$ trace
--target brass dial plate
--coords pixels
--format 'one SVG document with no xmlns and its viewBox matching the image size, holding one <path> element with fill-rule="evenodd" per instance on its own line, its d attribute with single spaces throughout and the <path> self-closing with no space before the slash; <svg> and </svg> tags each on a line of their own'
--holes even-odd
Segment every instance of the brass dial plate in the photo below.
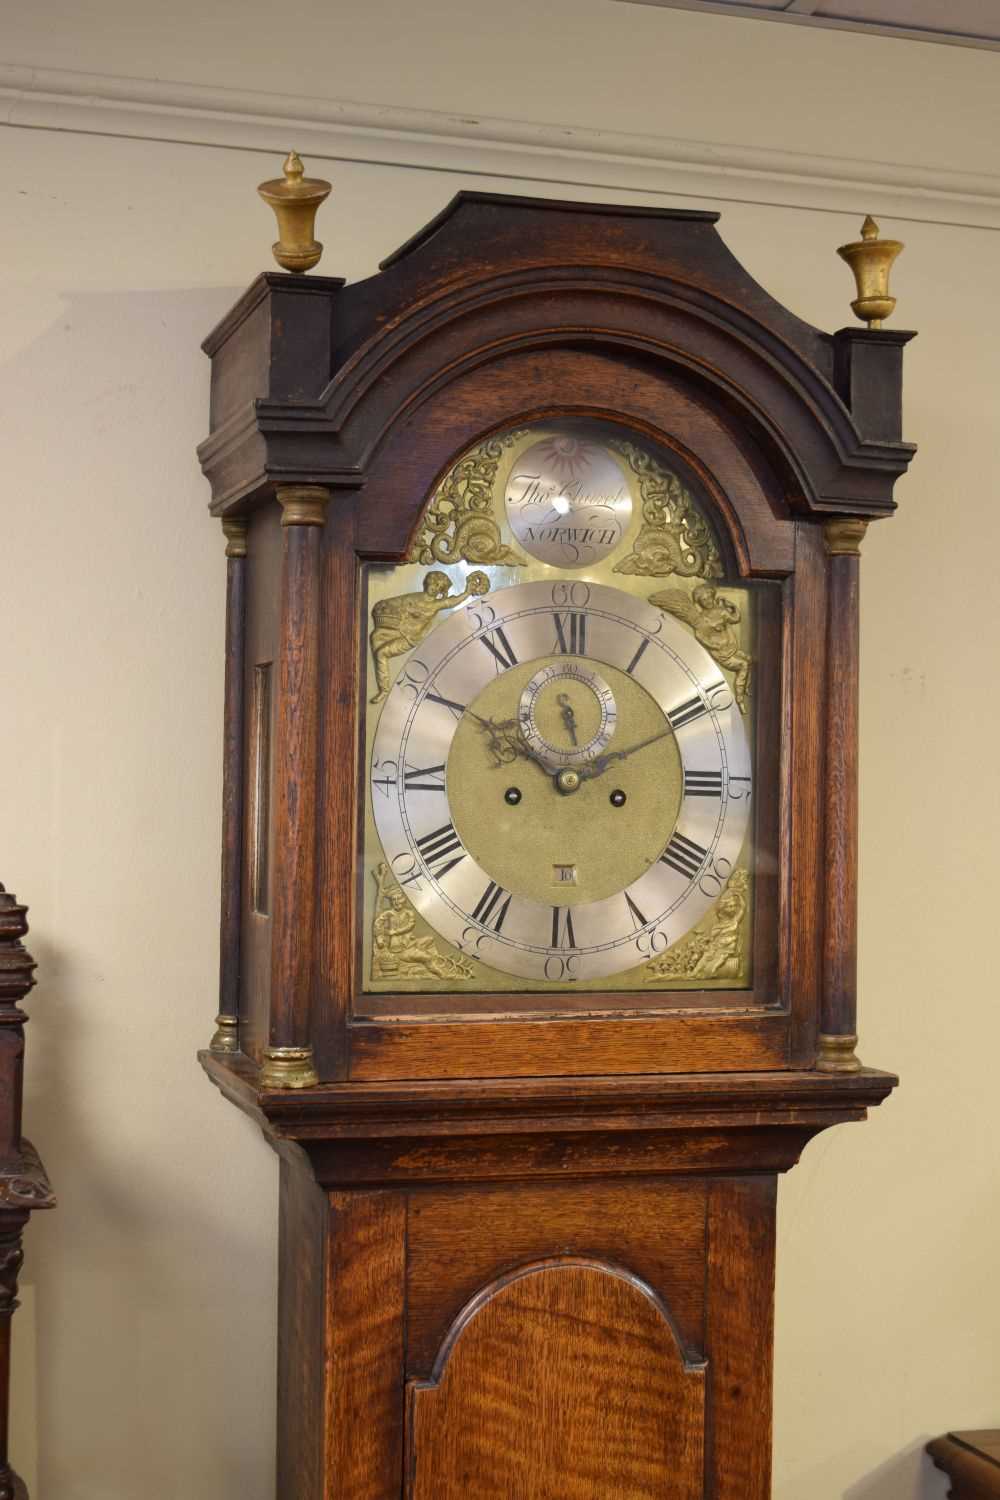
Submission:
<svg viewBox="0 0 1000 1500">
<path fill-rule="evenodd" d="M 364 868 L 359 882 L 362 983 L 379 1015 L 378 995 L 471 996 L 507 992 L 565 992 L 564 1010 L 576 991 L 632 992 L 645 1007 L 661 990 L 733 990 L 751 985 L 755 902 L 752 839 L 744 839 L 727 882 L 723 862 L 706 888 L 735 893 L 725 905 L 712 898 L 684 935 L 649 929 L 650 954 L 637 947 L 630 966 L 584 974 L 577 958 L 564 967 L 545 965 L 568 935 L 554 911 L 571 915 L 575 942 L 580 909 L 611 900 L 632 917 L 625 896 L 667 849 L 684 802 L 683 761 L 673 733 L 595 776 L 586 774 L 589 760 L 637 742 L 665 720 L 664 709 L 617 656 L 602 662 L 573 633 L 585 591 L 602 585 L 674 628 L 686 654 L 704 647 L 716 682 L 726 683 L 736 702 L 733 718 L 752 764 L 755 724 L 752 676 L 757 596 L 753 588 L 724 582 L 718 542 L 690 487 L 652 451 L 608 424 L 573 423 L 508 432 L 486 440 L 460 457 L 429 499 L 405 564 L 363 564 L 368 611 L 365 736 Z M 460 839 L 468 872 L 475 863 L 483 881 L 465 916 L 513 922 L 514 894 L 551 914 L 542 960 L 516 969 L 487 961 L 474 921 L 442 923 L 388 859 L 405 851 L 380 835 L 379 811 L 400 767 L 383 735 L 394 687 L 413 682 L 453 620 L 474 634 L 471 611 L 505 614 L 512 589 L 541 582 L 558 591 L 560 627 L 510 662 L 505 639 L 487 630 L 490 645 L 476 647 L 489 671 L 471 690 L 445 753 L 402 767 L 414 793 L 414 771 L 430 771 L 422 798 L 445 809 L 433 828 L 415 830 L 414 842 L 439 828 Z M 584 566 L 543 562 L 525 543 L 536 539 L 515 529 L 508 499 L 525 488 L 511 478 L 537 470 L 537 454 L 567 436 L 605 454 L 625 479 L 629 501 L 616 504 L 622 523 L 607 552 Z M 536 696 L 538 741 L 533 747 L 518 714 L 527 684 L 553 666 L 591 674 L 607 688 L 615 709 L 610 738 L 570 762 L 574 753 L 557 687 Z M 570 702 L 579 741 L 600 733 L 602 691 Z M 563 788 L 558 796 L 547 776 L 559 762 Z M 740 801 L 750 782 L 732 780 L 731 800 Z M 706 801 L 715 790 L 715 772 L 700 787 Z M 525 740 L 546 766 L 525 757 Z M 416 1014 L 436 1013 L 421 1001 Z M 640 915 L 651 914 L 631 895 Z"/>
<path fill-rule="evenodd" d="M 565 584 L 537 583 L 514 587 L 458 611 L 412 654 L 385 702 L 374 744 L 372 780 L 375 820 L 389 868 L 415 908 L 435 931 L 474 962 L 537 981 L 593 980 L 666 953 L 709 910 L 735 866 L 747 828 L 751 766 L 741 715 L 719 667 L 677 619 L 616 589 L 578 582 L 567 610 Z M 483 727 L 468 711 L 494 679 L 526 663 L 534 673 L 568 635 L 575 612 L 577 645 L 585 638 L 586 659 L 634 679 L 664 716 L 654 742 L 619 719 L 613 749 L 583 767 L 604 783 L 613 767 L 645 754 L 671 737 L 683 769 L 682 797 L 675 824 L 652 828 L 636 858 L 644 868 L 633 881 L 606 897 L 573 903 L 527 893 L 521 877 L 503 887 L 463 843 L 451 807 L 452 747 L 462 723 Z M 559 800 L 563 793 L 535 758 L 527 756 L 524 767 L 545 778 L 547 796 Z M 561 845 L 547 847 L 548 863 L 561 863 Z M 616 809 L 610 805 L 605 837 L 612 839 Z M 496 840 L 473 818 L 484 847 Z M 487 746 L 481 743 L 481 763 L 488 772 Z"/>
</svg>

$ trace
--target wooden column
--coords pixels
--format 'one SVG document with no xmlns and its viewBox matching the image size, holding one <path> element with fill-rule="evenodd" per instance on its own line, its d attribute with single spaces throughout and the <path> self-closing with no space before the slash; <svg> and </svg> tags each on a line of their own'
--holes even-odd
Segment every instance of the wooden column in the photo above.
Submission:
<svg viewBox="0 0 1000 1500">
<path fill-rule="evenodd" d="M 8 1449 L 9 1425 L 9 1406 L 11 1383 L 11 1326 L 13 1315 L 19 1305 L 17 1294 L 18 1277 L 23 1262 L 22 1231 L 30 1216 L 25 1210 L 17 1213 L 0 1211 L 0 1500 L 27 1500 L 27 1492 L 20 1478 L 10 1467 Z"/>
<path fill-rule="evenodd" d="M 0 1162 L 16 1157 L 21 1149 L 21 1127 L 23 1076 L 24 1024 L 29 1019 L 19 1004 L 34 986 L 35 962 L 21 941 L 28 931 L 27 908 L 0 884 Z"/>
<path fill-rule="evenodd" d="M 239 1007 L 241 905 L 243 846 L 245 676 L 245 614 L 248 522 L 243 518 L 228 518 L 221 521 L 226 540 L 227 573 L 224 711 L 223 813 L 222 838 L 220 961 L 220 1006 L 210 1047 L 216 1053 L 234 1053 L 240 1050 L 238 1011 Z"/>
<path fill-rule="evenodd" d="M 0 885 L 0 1500 L 27 1500 L 27 1489 L 9 1464 L 8 1442 L 11 1377 L 11 1322 L 18 1305 L 17 1282 L 23 1260 L 22 1233 L 33 1210 L 52 1208 L 55 1202 L 42 1164 L 32 1144 L 21 1135 L 23 1052 L 23 1025 L 27 1018 L 19 1004 L 34 985 L 35 962 L 20 940 L 27 932 L 27 908 Z"/>
<path fill-rule="evenodd" d="M 329 490 L 318 486 L 280 486 L 276 492 L 282 508 L 283 546 L 281 614 L 272 800 L 274 815 L 274 894 L 269 1042 L 259 1081 L 263 1088 L 306 1088 L 317 1083 L 311 1035 L 311 999 L 315 915 L 317 715 L 320 548 Z"/>
<path fill-rule="evenodd" d="M 868 521 L 840 516 L 824 522 L 824 536 L 829 559 L 827 618 L 828 679 L 826 730 L 826 887 L 822 1009 L 816 1068 L 826 1072 L 856 1072 L 862 1067 L 856 1053 L 857 977 L 858 712 L 859 666 L 859 556 Z"/>
</svg>

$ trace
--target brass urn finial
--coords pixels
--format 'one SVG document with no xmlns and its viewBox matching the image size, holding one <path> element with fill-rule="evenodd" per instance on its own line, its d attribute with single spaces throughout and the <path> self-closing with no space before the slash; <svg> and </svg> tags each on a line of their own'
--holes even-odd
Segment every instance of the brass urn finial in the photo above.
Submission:
<svg viewBox="0 0 1000 1500">
<path fill-rule="evenodd" d="M 314 238 L 315 217 L 319 207 L 331 192 L 331 184 L 325 180 L 305 177 L 303 164 L 297 152 L 291 151 L 283 164 L 284 178 L 268 180 L 258 187 L 258 193 L 274 210 L 278 223 L 279 238 L 272 247 L 276 261 L 284 268 L 295 273 L 302 273 L 314 267 L 322 257 L 323 245 Z"/>
<path fill-rule="evenodd" d="M 839 247 L 838 254 L 850 265 L 856 280 L 858 297 L 850 304 L 857 317 L 868 324 L 869 328 L 878 329 L 896 306 L 896 299 L 889 295 L 889 278 L 891 267 L 904 246 L 898 240 L 879 240 L 879 224 L 868 214 L 861 228 L 861 240 Z"/>
</svg>

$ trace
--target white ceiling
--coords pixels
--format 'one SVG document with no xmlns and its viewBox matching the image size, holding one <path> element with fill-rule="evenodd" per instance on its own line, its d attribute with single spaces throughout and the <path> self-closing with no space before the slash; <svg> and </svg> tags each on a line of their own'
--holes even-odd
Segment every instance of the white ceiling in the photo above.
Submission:
<svg viewBox="0 0 1000 1500">
<path fill-rule="evenodd" d="M 990 49 L 1000 50 L 1000 0 L 624 0 L 624 3 L 637 3 L 744 16 L 809 25 L 874 32 L 878 34 Z"/>
</svg>

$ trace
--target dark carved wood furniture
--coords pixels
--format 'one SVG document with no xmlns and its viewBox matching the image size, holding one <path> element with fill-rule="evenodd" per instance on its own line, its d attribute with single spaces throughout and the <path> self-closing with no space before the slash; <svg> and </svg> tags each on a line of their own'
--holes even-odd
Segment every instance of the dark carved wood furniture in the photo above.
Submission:
<svg viewBox="0 0 1000 1500">
<path fill-rule="evenodd" d="M 1000 1495 L 1000 1428 L 949 1433 L 934 1440 L 927 1445 L 927 1450 L 937 1467 L 949 1476 L 952 1486 L 949 1493 L 953 1500 L 997 1500 Z"/>
<path fill-rule="evenodd" d="M 22 1234 L 33 1210 L 53 1208 L 55 1202 L 44 1168 L 35 1148 L 21 1133 L 25 1014 L 19 1005 L 34 985 L 35 962 L 21 942 L 28 929 L 26 907 L 0 885 L 0 1500 L 27 1500 L 27 1488 L 10 1466 L 8 1455 L 8 1429 L 11 1380 L 11 1321 L 17 1306 L 18 1277 L 23 1261 Z"/>
<path fill-rule="evenodd" d="M 203 1065 L 225 1096 L 256 1119 L 281 1159 L 278 1481 L 279 1500 L 504 1500 L 530 1496 L 763 1500 L 770 1492 L 772 1325 L 776 1183 L 819 1130 L 863 1117 L 896 1083 L 856 1058 L 857 589 L 859 545 L 867 523 L 893 511 L 892 487 L 913 453 L 900 434 L 902 333 L 846 329 L 831 337 L 801 322 L 762 291 L 726 248 L 709 213 L 565 203 L 464 193 L 368 281 L 262 274 L 205 343 L 212 363 L 211 434 L 199 452 L 228 542 L 221 1010 Z M 718 543 L 719 576 L 762 597 L 754 667 L 761 795 L 757 815 L 753 975 L 742 989 L 692 981 L 675 993 L 529 986 L 477 993 L 465 955 L 429 934 L 402 952 L 440 977 L 378 990 L 366 942 L 391 966 L 416 919 L 393 890 L 368 927 L 372 870 L 364 865 L 370 678 L 367 584 L 374 566 L 405 567 L 433 495 L 460 493 L 461 456 L 538 423 L 558 420 L 626 433 L 645 449 L 644 523 L 665 537 L 670 494 L 694 495 Z M 553 952 L 576 948 L 575 936 L 553 907 Z M 482 540 L 466 563 L 498 558 Z"/>
</svg>

